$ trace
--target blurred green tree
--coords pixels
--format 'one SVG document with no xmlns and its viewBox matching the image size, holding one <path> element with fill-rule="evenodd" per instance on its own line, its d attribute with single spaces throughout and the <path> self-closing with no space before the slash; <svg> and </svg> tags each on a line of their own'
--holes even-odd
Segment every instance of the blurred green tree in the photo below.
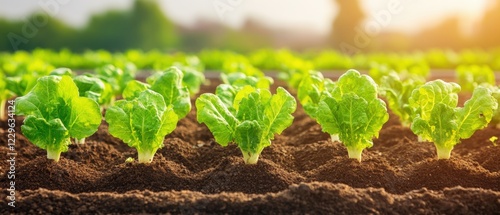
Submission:
<svg viewBox="0 0 500 215">
<path fill-rule="evenodd" d="M 353 41 L 356 35 L 355 28 L 360 27 L 365 18 L 365 14 L 361 7 L 359 0 L 334 0 L 339 8 L 338 13 L 333 22 L 331 33 L 332 43 L 337 47 L 342 43 L 347 43 L 352 44 Z"/>
</svg>

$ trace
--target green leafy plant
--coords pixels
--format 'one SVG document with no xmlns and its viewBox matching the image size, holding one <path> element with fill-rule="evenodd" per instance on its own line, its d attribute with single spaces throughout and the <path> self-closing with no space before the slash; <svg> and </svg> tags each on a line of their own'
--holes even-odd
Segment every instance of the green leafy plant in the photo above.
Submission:
<svg viewBox="0 0 500 215">
<path fill-rule="evenodd" d="M 303 107 L 305 111 L 311 118 L 315 119 L 322 116 L 316 116 L 319 106 L 322 97 L 326 94 L 333 90 L 335 83 L 331 80 L 323 77 L 322 73 L 315 71 L 310 71 L 309 75 L 305 75 L 299 85 L 297 95 L 298 99 Z"/>
<path fill-rule="evenodd" d="M 114 136 L 120 139 L 131 147 L 137 148 L 138 154 L 138 161 L 141 163 L 151 163 L 157 150 L 163 146 L 165 136 L 174 130 L 178 121 L 178 117 L 175 113 L 171 105 L 166 106 L 163 96 L 151 90 L 144 90 L 135 97 L 124 100 L 117 101 L 114 106 L 108 107 L 105 118 L 109 125 L 109 133 Z"/>
<path fill-rule="evenodd" d="M 495 84 L 495 76 L 493 72 L 489 66 L 483 65 L 485 66 L 473 65 L 462 65 L 456 68 L 456 74 L 458 82 L 464 92 L 471 92 L 478 86 L 482 84 L 486 84 L 493 85 Z"/>
<path fill-rule="evenodd" d="M 132 68 L 128 68 L 125 71 L 111 64 L 109 64 L 104 66 L 100 67 L 95 70 L 95 75 L 106 83 L 108 83 L 112 88 L 113 96 L 111 100 L 111 105 L 114 101 L 116 96 L 121 95 L 129 81 L 135 80 L 135 70 Z"/>
<path fill-rule="evenodd" d="M 387 75 L 381 78 L 379 91 L 382 96 L 386 98 L 389 106 L 393 113 L 398 116 L 403 126 L 409 127 L 411 123 L 411 109 L 409 105 L 409 99 L 411 95 L 413 90 L 425 83 L 425 79 L 419 76 L 415 76 L 404 79 L 400 78 L 395 72 L 392 72 Z"/>
<path fill-rule="evenodd" d="M 91 99 L 79 96 L 78 88 L 69 76 L 46 76 L 39 79 L 33 89 L 27 95 L 16 98 L 16 113 L 19 115 L 26 115 L 22 129 L 23 134 L 34 144 L 43 149 L 47 150 L 47 158 L 58 161 L 61 153 L 67 151 L 70 142 L 70 138 L 82 139 L 91 135 L 96 132 L 101 122 L 102 117 L 97 103 Z"/>
<path fill-rule="evenodd" d="M 6 84 L 7 89 L 13 93 L 18 96 L 22 96 L 27 94 L 35 85 L 36 84 L 39 77 L 41 77 L 36 74 L 22 74 L 17 76 L 11 77 L 7 77 L 6 80 L 7 86 Z"/>
<path fill-rule="evenodd" d="M 129 89 L 126 89 L 124 93 L 124 98 L 128 99 L 132 95 L 139 90 L 149 88 L 154 91 L 159 93 L 162 95 L 167 106 L 172 105 L 174 110 L 180 120 L 188 114 L 191 109 L 191 106 L 189 90 L 182 82 L 183 78 L 183 73 L 176 67 L 171 67 L 157 76 L 156 76 L 152 82 L 150 78 L 151 85 L 148 85 L 141 82 L 135 81 L 128 85 Z"/>
<path fill-rule="evenodd" d="M 171 105 L 166 106 L 162 95 L 151 90 L 145 90 L 138 94 L 136 97 L 118 101 L 106 111 L 106 120 L 109 124 L 109 133 L 114 136 L 122 140 L 131 147 L 136 148 L 138 153 L 138 159 L 140 163 L 151 163 L 157 150 L 163 147 L 163 141 L 166 135 L 172 132 L 175 128 L 177 124 L 178 118 Z"/>
<path fill-rule="evenodd" d="M 367 75 L 361 75 L 357 70 L 349 70 L 343 74 L 335 84 L 331 92 L 322 97 L 316 114 L 318 123 L 322 126 L 323 131 L 328 132 L 334 139 L 337 134 L 340 141 L 347 147 L 349 158 L 356 159 L 361 162 L 362 150 L 373 145 L 372 137 L 378 137 L 379 132 L 383 125 L 388 119 L 388 115 L 385 103 L 377 97 L 377 86 L 373 80 Z"/>
<path fill-rule="evenodd" d="M 272 95 L 270 91 L 266 89 L 258 89 L 248 86 L 238 89 L 236 95 L 230 103 L 223 93 L 226 90 L 237 90 L 226 84 L 227 88 L 220 88 L 216 95 L 209 93 L 202 94 L 196 101 L 197 114 L 197 118 L 200 123 L 205 123 L 214 136 L 215 140 L 222 146 L 227 146 L 229 142 L 233 142 L 237 144 L 243 155 L 243 159 L 246 164 L 256 164 L 261 153 L 264 148 L 270 145 L 275 134 L 279 134 L 291 124 L 293 120 L 292 114 L 296 108 L 296 101 L 284 88 L 278 87 L 276 95 Z"/>
<path fill-rule="evenodd" d="M 85 97 L 89 98 L 97 102 L 101 106 L 101 110 L 109 105 L 114 97 L 111 86 L 100 79 L 90 74 L 85 75 L 81 75 L 74 77 L 74 81 L 77 86 L 79 90 L 79 95 Z"/>
<path fill-rule="evenodd" d="M 460 142 L 460 139 L 465 139 L 471 137 L 475 131 L 484 128 L 491 121 L 494 111 L 498 105 L 490 90 L 484 87 L 477 87 L 474 91 L 472 96 L 469 100 L 465 102 L 464 107 L 457 107 L 458 101 L 458 93 L 460 90 L 460 85 L 453 83 L 448 83 L 441 80 L 437 80 L 429 82 L 413 91 L 409 101 L 412 108 L 413 121 L 411 128 L 414 133 L 418 135 L 420 139 L 433 142 L 436 148 L 438 159 L 449 159 L 454 146 Z"/>
<path fill-rule="evenodd" d="M 187 66 L 176 65 L 176 66 L 171 67 L 166 70 L 163 72 L 159 72 L 155 73 L 149 77 L 147 78 L 146 82 L 151 85 L 155 85 L 154 84 L 160 77 L 164 75 L 164 73 L 173 70 L 178 70 L 182 72 L 182 81 L 183 85 L 187 87 L 191 95 L 197 94 L 199 92 L 200 86 L 206 82 L 204 74 L 194 68 Z"/>
</svg>

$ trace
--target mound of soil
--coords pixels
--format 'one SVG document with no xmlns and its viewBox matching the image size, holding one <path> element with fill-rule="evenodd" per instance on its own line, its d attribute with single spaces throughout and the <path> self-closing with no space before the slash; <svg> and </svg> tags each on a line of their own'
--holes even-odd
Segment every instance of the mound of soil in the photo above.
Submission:
<svg viewBox="0 0 500 215">
<path fill-rule="evenodd" d="M 321 127 L 298 106 L 293 125 L 273 140 L 272 146 L 265 148 L 257 165 L 245 165 L 240 151 L 234 144 L 224 148 L 216 143 L 206 126 L 197 123 L 195 105 L 186 118 L 180 121 L 176 130 L 165 138 L 164 147 L 157 152 L 151 164 L 139 164 L 135 162 L 125 162 L 129 158 L 137 158 L 137 151 L 107 133 L 108 126 L 104 121 L 98 132 L 92 136 L 82 145 L 71 145 L 68 152 L 62 154 L 58 163 L 46 159 L 46 152 L 29 143 L 19 131 L 22 118 L 18 118 L 16 140 L 16 208 L 11 208 L 2 201 L 0 213 L 46 214 L 94 213 L 160 213 L 217 214 L 221 213 L 242 214 L 329 214 L 336 213 L 359 214 L 428 214 L 487 214 L 500 212 L 500 143 L 497 147 L 489 139 L 493 136 L 500 137 L 500 130 L 493 126 L 483 129 L 454 148 L 451 160 L 437 160 L 434 146 L 429 142 L 420 143 L 410 129 L 400 125 L 397 117 L 391 113 L 389 122 L 385 124 L 373 147 L 364 151 L 362 163 L 348 158 L 346 148 L 340 143 L 331 141 L 329 135 L 322 132 Z M 2 122 L 0 132 L 0 153 L 8 153 L 6 123 Z M 0 162 L 0 184 L 5 188 L 9 188 L 7 176 L 8 162 Z M 218 82 L 212 80 L 212 85 L 203 87 L 202 92 L 213 92 Z M 1 192 L 0 199 L 7 199 L 7 192 Z"/>
</svg>

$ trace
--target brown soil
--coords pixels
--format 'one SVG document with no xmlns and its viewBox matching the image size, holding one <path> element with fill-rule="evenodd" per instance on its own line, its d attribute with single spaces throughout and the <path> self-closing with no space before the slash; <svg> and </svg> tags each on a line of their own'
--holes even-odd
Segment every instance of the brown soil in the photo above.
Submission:
<svg viewBox="0 0 500 215">
<path fill-rule="evenodd" d="M 44 151 L 31 144 L 18 132 L 16 146 L 16 184 L 17 196 L 15 209 L 9 208 L 3 200 L 0 206 L 0 214 L 11 213 L 33 214 L 106 213 L 158 213 L 217 214 L 221 213 L 240 214 L 330 214 L 334 213 L 353 214 L 491 214 L 500 212 L 500 145 L 496 146 L 488 139 L 492 136 L 500 137 L 500 130 L 492 126 L 479 131 L 454 149 L 451 160 L 436 160 L 434 146 L 430 143 L 419 143 L 411 130 L 400 125 L 396 116 L 392 114 L 371 148 L 363 151 L 363 163 L 347 158 L 347 152 L 343 144 L 329 141 L 329 135 L 322 132 L 321 127 L 298 107 L 293 125 L 274 140 L 272 145 L 264 150 L 257 165 L 244 165 L 239 148 L 233 145 L 224 148 L 215 143 L 212 135 L 206 127 L 197 123 L 195 109 L 184 119 L 180 121 L 176 130 L 165 138 L 165 147 L 159 150 L 151 164 L 126 163 L 128 157 L 136 158 L 136 151 L 108 134 L 106 122 L 84 145 L 71 145 L 69 151 L 62 154 L 60 162 L 56 163 L 46 159 Z M 0 153 L 8 153 L 6 123 L 1 122 Z M 8 186 L 7 174 L 8 162 L 0 162 L 0 183 L 5 190 Z M 217 81 L 212 81 L 212 85 L 204 87 L 203 92 L 213 92 Z M 7 191 L 0 193 L 0 199 L 6 199 Z M 17 132 L 22 119 L 18 118 Z"/>
</svg>

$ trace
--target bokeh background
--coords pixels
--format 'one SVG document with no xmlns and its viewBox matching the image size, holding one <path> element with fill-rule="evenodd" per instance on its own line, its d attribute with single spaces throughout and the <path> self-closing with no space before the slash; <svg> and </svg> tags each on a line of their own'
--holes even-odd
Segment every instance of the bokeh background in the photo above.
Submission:
<svg viewBox="0 0 500 215">
<path fill-rule="evenodd" d="M 283 0 L 157 0 L 50 0 L 22 1 L 0 0 L 0 51 L 31 50 L 36 48 L 67 49 L 78 52 L 86 50 L 104 49 L 111 51 L 122 51 L 130 49 L 195 52 L 206 48 L 225 49 L 244 52 L 264 48 L 280 49 L 284 48 L 298 51 L 336 48 L 345 52 L 399 51 L 426 50 L 433 48 L 441 48 L 459 50 L 466 48 L 477 48 L 486 49 L 500 46 L 500 0 L 443 0 L 439 1 L 427 0 Z"/>
</svg>

